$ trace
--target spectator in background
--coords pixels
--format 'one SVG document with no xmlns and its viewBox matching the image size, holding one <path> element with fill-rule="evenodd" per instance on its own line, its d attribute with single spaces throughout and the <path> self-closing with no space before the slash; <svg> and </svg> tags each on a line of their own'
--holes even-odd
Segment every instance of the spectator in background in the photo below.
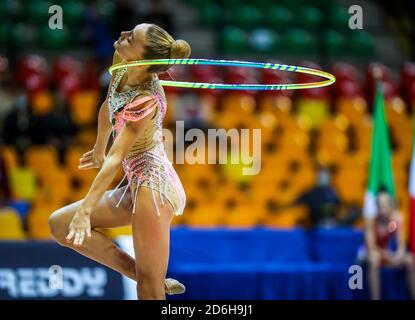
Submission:
<svg viewBox="0 0 415 320">
<path fill-rule="evenodd" d="M 0 55 L 0 123 L 2 123 L 4 117 L 13 107 L 15 96 L 18 92 L 18 87 L 14 85 L 11 79 L 11 74 L 9 66 L 9 59 Z"/>
<path fill-rule="evenodd" d="M 105 62 L 107 58 L 113 54 L 113 39 L 111 33 L 110 24 L 106 17 L 101 15 L 99 8 L 100 4 L 100 1 L 94 0 L 90 0 L 87 5 L 85 15 L 83 28 L 86 32 L 84 42 L 88 44 L 92 43 L 95 47 L 96 55 L 101 64 L 102 63 Z"/>
<path fill-rule="evenodd" d="M 298 197 L 291 206 L 303 205 L 307 207 L 309 215 L 309 221 L 308 223 L 309 227 L 323 226 L 326 227 L 333 227 L 338 225 L 337 214 L 340 207 L 340 200 L 334 188 L 330 184 L 330 180 L 331 178 L 329 168 L 320 168 L 318 172 L 316 186 L 305 192 Z"/>
<path fill-rule="evenodd" d="M 278 206 L 274 201 L 270 201 L 267 205 L 270 211 L 276 213 L 280 212 L 288 208 L 299 206 L 306 206 L 308 213 L 307 221 L 298 221 L 298 224 L 307 228 L 322 227 L 330 227 L 351 226 L 361 217 L 361 209 L 352 204 L 350 205 L 342 202 L 333 186 L 331 186 L 331 177 L 330 168 L 323 167 L 318 169 L 316 186 L 315 186 L 301 194 L 301 195 L 290 204 L 282 206 Z"/>
<path fill-rule="evenodd" d="M 133 27 L 135 22 L 137 21 L 136 16 L 136 9 L 132 0 L 115 0 L 115 8 L 112 23 L 112 38 L 117 39 L 123 30 L 129 30 Z"/>
<path fill-rule="evenodd" d="M 147 14 L 143 15 L 142 22 L 146 22 L 158 25 L 168 32 L 175 38 L 176 34 L 174 26 L 172 19 L 172 15 L 165 9 L 165 2 L 162 0 L 151 0 L 150 3 L 150 9 Z"/>
<path fill-rule="evenodd" d="M 6 206 L 9 202 L 11 199 L 11 192 L 9 182 L 8 173 L 5 160 L 2 153 L 2 147 L 0 144 L 0 207 Z"/>
<path fill-rule="evenodd" d="M 65 153 L 67 148 L 72 144 L 73 138 L 76 134 L 78 130 L 69 112 L 69 108 L 67 100 L 63 93 L 57 89 L 52 91 L 54 99 L 54 106 L 49 116 L 51 122 L 49 136 L 49 142 L 56 147 L 59 152 L 60 160 L 62 164 L 64 161 Z"/>
<path fill-rule="evenodd" d="M 46 104 L 49 106 L 39 106 L 35 99 L 31 99 L 29 104 L 30 124 L 29 134 L 31 139 L 31 144 L 38 145 L 43 145 L 50 144 L 53 139 L 53 128 L 55 128 L 54 119 L 52 115 L 53 103 L 51 100 Z"/>
<path fill-rule="evenodd" d="M 346 203 L 340 199 L 335 189 L 331 184 L 331 173 L 329 168 L 323 167 L 318 169 L 317 180 L 316 186 L 300 195 L 291 206 L 302 205 L 307 207 L 309 215 L 307 220 L 304 225 L 311 228 L 318 227 L 338 227 L 351 226 L 361 217 L 361 209 L 355 205 Z"/>
<path fill-rule="evenodd" d="M 379 271 L 381 266 L 398 267 L 405 267 L 407 271 L 408 283 L 413 300 L 415 297 L 415 270 L 414 257 L 407 251 L 404 238 L 403 221 L 401 212 L 396 209 L 392 197 L 383 187 L 377 195 L 377 201 L 378 215 L 365 219 L 365 244 L 359 249 L 358 256 L 358 262 L 363 263 L 368 263 L 369 271 L 369 278 L 371 298 L 378 301 L 381 297 L 380 275 Z M 393 253 L 391 246 L 393 239 L 397 240 L 397 250 Z"/>
<path fill-rule="evenodd" d="M 30 133 L 32 144 L 39 145 L 53 145 L 59 152 L 60 160 L 63 161 L 65 151 L 71 142 L 73 137 L 76 133 L 77 129 L 69 113 L 69 109 L 67 99 L 63 93 L 55 87 L 52 87 L 48 96 L 50 96 L 50 106 L 45 108 L 34 107 L 34 104 L 31 105 L 32 120 Z"/>
<path fill-rule="evenodd" d="M 59 150 L 62 158 L 66 147 L 70 144 L 77 130 L 75 125 L 70 117 L 66 100 L 61 92 L 53 89 L 51 99 L 51 107 L 34 107 L 33 100 L 29 103 L 25 94 L 22 94 L 17 98 L 13 108 L 6 116 L 2 128 L 2 136 L 5 144 L 13 146 L 20 155 L 31 145 L 45 145 L 52 144 Z"/>
<path fill-rule="evenodd" d="M 31 115 L 29 110 L 27 97 L 25 93 L 21 92 L 17 97 L 13 105 L 13 108 L 6 114 L 3 122 L 1 127 L 2 129 L 2 134 L 3 142 L 7 145 L 13 146 L 18 153 L 24 152 L 29 145 L 31 141 L 30 137 L 31 131 Z"/>
<path fill-rule="evenodd" d="M 0 86 L 0 123 L 3 123 L 4 119 L 9 112 L 13 109 L 16 98 L 15 95 L 19 94 L 18 93 L 16 89 L 11 86 L 10 87 L 6 86 L 2 88 L 1 84 Z"/>
</svg>

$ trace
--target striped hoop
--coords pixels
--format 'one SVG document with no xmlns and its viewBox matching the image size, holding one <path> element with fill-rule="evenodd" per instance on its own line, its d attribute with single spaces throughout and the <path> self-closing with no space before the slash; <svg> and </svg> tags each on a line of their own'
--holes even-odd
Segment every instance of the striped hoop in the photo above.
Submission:
<svg viewBox="0 0 415 320">
<path fill-rule="evenodd" d="M 112 74 L 115 70 L 126 67 L 150 65 L 214 65 L 227 66 L 248 67 L 293 72 L 315 75 L 327 79 L 318 82 L 287 84 L 227 84 L 205 83 L 194 82 L 172 81 L 160 80 L 160 83 L 164 86 L 168 86 L 186 88 L 211 89 L 240 90 L 285 90 L 308 89 L 323 87 L 333 84 L 337 79 L 332 74 L 319 70 L 298 66 L 270 63 L 239 61 L 222 60 L 202 59 L 156 59 L 154 60 L 147 60 L 133 61 L 125 63 L 120 63 L 113 65 L 109 68 L 109 73 Z"/>
</svg>

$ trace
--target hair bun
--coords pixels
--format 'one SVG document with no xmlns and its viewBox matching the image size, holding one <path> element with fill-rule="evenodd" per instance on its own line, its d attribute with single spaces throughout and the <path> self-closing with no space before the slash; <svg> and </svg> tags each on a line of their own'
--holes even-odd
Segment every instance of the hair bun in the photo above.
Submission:
<svg viewBox="0 0 415 320">
<path fill-rule="evenodd" d="M 191 52 L 191 49 L 189 44 L 184 40 L 178 39 L 180 40 L 174 40 L 171 45 L 170 58 L 173 59 L 185 59 L 189 57 Z"/>
</svg>

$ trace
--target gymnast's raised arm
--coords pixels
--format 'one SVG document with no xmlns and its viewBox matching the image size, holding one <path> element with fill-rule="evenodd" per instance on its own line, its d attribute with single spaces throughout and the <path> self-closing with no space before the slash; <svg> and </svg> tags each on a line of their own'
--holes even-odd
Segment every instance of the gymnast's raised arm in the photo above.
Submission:
<svg viewBox="0 0 415 320">
<path fill-rule="evenodd" d="M 99 109 L 97 135 L 95 144 L 92 150 L 84 154 L 80 160 L 79 169 L 84 170 L 95 168 L 100 169 L 105 159 L 106 155 L 106 151 L 108 143 L 112 128 L 109 118 L 108 101 L 109 92 L 113 81 L 114 81 L 114 75 L 110 82 L 106 98 Z M 121 59 L 115 51 L 113 58 L 113 64 L 117 63 L 121 61 Z"/>
</svg>

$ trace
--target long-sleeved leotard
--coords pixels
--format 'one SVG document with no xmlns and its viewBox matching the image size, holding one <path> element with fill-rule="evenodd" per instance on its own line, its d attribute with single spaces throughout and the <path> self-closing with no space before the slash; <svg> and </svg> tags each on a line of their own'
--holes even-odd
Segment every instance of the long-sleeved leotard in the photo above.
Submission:
<svg viewBox="0 0 415 320">
<path fill-rule="evenodd" d="M 126 178 L 128 179 L 128 185 L 118 202 L 117 208 L 129 189 L 132 194 L 132 212 L 135 213 L 137 208 L 136 197 L 140 187 L 147 187 L 151 189 L 153 200 L 157 214 L 160 215 L 154 193 L 158 191 L 162 203 L 167 199 L 173 206 L 175 215 L 182 215 L 186 204 L 186 195 L 180 180 L 165 152 L 162 137 L 162 123 L 166 112 L 167 104 L 165 94 L 159 80 L 151 81 L 144 87 L 139 87 L 123 92 L 117 92 L 118 85 L 128 68 L 122 68 L 117 71 L 109 93 L 109 115 L 113 130 L 112 135 L 115 140 L 126 122 L 127 121 L 139 121 L 144 117 L 150 114 L 156 109 L 156 113 L 148 123 L 122 163 L 125 174 L 123 179 L 109 196 L 112 196 Z M 145 103 L 145 107 L 138 110 L 136 107 Z M 152 94 L 143 95 L 144 89 Z"/>
</svg>

